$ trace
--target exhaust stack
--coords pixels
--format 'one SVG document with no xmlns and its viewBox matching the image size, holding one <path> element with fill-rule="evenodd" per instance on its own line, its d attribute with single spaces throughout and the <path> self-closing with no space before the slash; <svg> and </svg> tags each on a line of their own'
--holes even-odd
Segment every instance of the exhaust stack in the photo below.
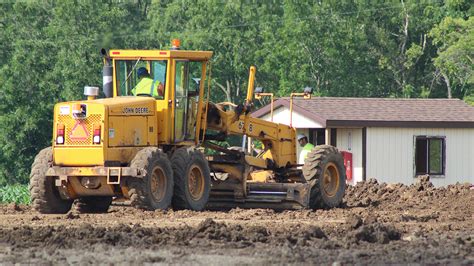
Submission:
<svg viewBox="0 0 474 266">
<path fill-rule="evenodd" d="M 113 72 L 113 68 L 110 64 L 110 58 L 108 52 L 105 48 L 102 48 L 100 52 L 102 53 L 100 54 L 104 57 L 103 78 L 103 91 L 106 98 L 114 97 L 113 96 L 113 82 L 112 84 L 113 76 L 112 78 Z"/>
<path fill-rule="evenodd" d="M 113 96 L 113 85 L 112 80 L 113 80 L 112 76 L 113 72 L 113 67 L 109 65 L 104 65 L 103 70 L 103 91 L 104 93 L 106 98 L 114 97 Z"/>
</svg>

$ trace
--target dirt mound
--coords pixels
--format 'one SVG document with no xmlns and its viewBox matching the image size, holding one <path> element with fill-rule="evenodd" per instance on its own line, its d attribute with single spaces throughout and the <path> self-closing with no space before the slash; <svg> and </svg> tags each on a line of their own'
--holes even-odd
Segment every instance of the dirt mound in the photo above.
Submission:
<svg viewBox="0 0 474 266">
<path fill-rule="evenodd" d="M 386 244 L 394 240 L 399 240 L 401 236 L 400 232 L 391 225 L 385 225 L 378 223 L 373 223 L 375 224 L 365 225 L 354 231 L 349 234 L 348 237 L 349 241 L 358 243 L 361 241 L 372 243 Z"/>
<path fill-rule="evenodd" d="M 235 254 L 240 260 L 247 256 L 264 257 L 266 263 L 294 263 L 311 262 L 320 264 L 347 263 L 410 263 L 414 262 L 468 264 L 474 261 L 468 254 L 472 254 L 473 238 L 464 232 L 451 232 L 436 234 L 429 231 L 417 231 L 413 233 L 404 233 L 393 225 L 376 222 L 372 223 L 359 217 L 354 217 L 351 226 L 342 227 L 336 226 L 334 230 L 326 230 L 314 225 L 287 225 L 270 229 L 264 226 L 250 226 L 242 224 L 230 224 L 216 221 L 210 218 L 204 220 L 194 227 L 187 226 L 156 228 L 121 224 L 110 227 L 96 226 L 89 224 L 83 224 L 77 227 L 59 226 L 49 226 L 37 227 L 25 226 L 0 230 L 0 261 L 3 261 L 1 245 L 9 245 L 9 254 L 17 254 L 18 258 L 29 258 L 30 254 L 41 252 L 52 255 L 53 263 L 60 263 L 75 250 L 84 255 L 81 259 L 91 260 L 91 254 L 106 254 L 102 260 L 115 263 L 119 261 L 136 262 L 138 258 L 142 262 L 161 261 L 169 263 L 186 262 L 179 254 L 193 257 L 193 253 L 210 254 Z M 145 257 L 139 256 L 145 251 L 175 250 L 176 248 L 182 252 L 175 256 L 169 255 L 162 257 L 155 255 Z M 112 262 L 108 256 L 114 249 L 125 250 Z M 12 256 L 6 261 L 15 262 L 25 262 Z M 227 261 L 234 261 L 234 257 L 228 257 Z M 135 254 L 135 259 L 128 254 Z"/>
<path fill-rule="evenodd" d="M 186 210 L 144 211 L 124 206 L 112 206 L 107 214 L 78 214 L 74 212 L 58 215 L 44 215 L 33 212 L 29 206 L 0 205 L 0 264 L 83 264 L 87 263 L 122 264 L 141 264 L 145 263 L 182 264 L 296 264 L 435 264 L 474 265 L 474 225 L 472 221 L 474 210 L 474 192 L 469 185 L 460 184 L 439 188 L 434 187 L 426 177 L 412 185 L 386 184 L 371 180 L 348 187 L 343 206 L 328 210 L 275 211 L 266 209 L 233 209 L 229 211 L 211 211 L 195 212 Z"/>
<path fill-rule="evenodd" d="M 312 226 L 296 227 L 289 231 L 284 230 L 273 232 L 262 226 L 243 227 L 239 225 L 230 225 L 207 218 L 196 227 L 160 228 L 149 228 L 138 225 L 131 226 L 123 224 L 109 228 L 94 226 L 86 224 L 73 228 L 62 226 L 57 227 L 47 226 L 40 228 L 36 228 L 28 226 L 13 229 L 0 229 L 0 243 L 7 243 L 17 248 L 36 247 L 46 246 L 53 249 L 62 248 L 75 248 L 87 246 L 99 243 L 104 243 L 115 246 L 122 246 L 147 247 L 155 245 L 176 245 L 201 246 L 210 246 L 222 244 L 234 247 L 243 247 L 252 246 L 256 243 L 289 244 L 293 245 L 298 243 L 302 245 L 308 245 L 307 240 L 327 238 L 324 232 L 318 227 Z"/>
<path fill-rule="evenodd" d="M 20 205 L 16 203 L 12 203 L 8 204 L 0 205 L 0 214 L 7 214 L 22 213 L 26 212 L 30 210 L 30 206 L 26 205 Z"/>
<path fill-rule="evenodd" d="M 370 179 L 366 182 L 360 182 L 353 186 L 347 186 L 346 193 L 344 199 L 345 206 L 354 207 L 375 207 L 379 206 L 385 208 L 395 208 L 402 209 L 407 206 L 411 206 L 414 204 L 429 204 L 435 199 L 441 199 L 454 200 L 460 196 L 465 196 L 470 194 L 470 184 L 458 184 L 445 187 L 436 188 L 430 181 L 429 176 L 421 176 L 413 185 L 395 184 L 391 184 L 381 183 L 380 185 L 376 179 Z"/>
</svg>

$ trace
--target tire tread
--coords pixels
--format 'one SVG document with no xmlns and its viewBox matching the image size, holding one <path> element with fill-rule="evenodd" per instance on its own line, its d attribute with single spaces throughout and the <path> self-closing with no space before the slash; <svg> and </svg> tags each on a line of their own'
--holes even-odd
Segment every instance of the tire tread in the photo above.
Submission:
<svg viewBox="0 0 474 266">
<path fill-rule="evenodd" d="M 310 199 L 310 208 L 317 209 L 325 209 L 337 207 L 342 201 L 345 189 L 345 171 L 343 159 L 337 148 L 329 145 L 318 145 L 308 154 L 302 169 L 303 175 L 304 177 L 311 186 Z M 324 197 L 321 187 L 321 179 L 324 167 L 329 161 L 334 162 L 338 168 L 341 180 L 337 195 L 333 198 Z"/>
<path fill-rule="evenodd" d="M 46 176 L 46 172 L 52 163 L 53 158 L 52 147 L 47 147 L 39 152 L 35 157 L 30 174 L 30 181 L 29 188 L 31 199 L 31 204 L 34 210 L 44 214 L 67 213 L 70 209 L 73 201 L 62 199 L 54 193 L 54 178 Z"/>
</svg>

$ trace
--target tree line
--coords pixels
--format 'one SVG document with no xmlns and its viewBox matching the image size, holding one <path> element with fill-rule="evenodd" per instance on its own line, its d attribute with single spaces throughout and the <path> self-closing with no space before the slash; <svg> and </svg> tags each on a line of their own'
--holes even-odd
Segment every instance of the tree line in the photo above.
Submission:
<svg viewBox="0 0 474 266">
<path fill-rule="evenodd" d="M 474 99 L 473 85 L 474 21 L 471 17 L 473 10 L 470 0 L 422 1 L 391 1 L 376 3 L 369 1 L 251 1 L 193 0 L 83 1 L 63 0 L 59 1 L 25 1 L 0 3 L 0 184 L 28 181 L 31 162 L 38 151 L 51 143 L 53 105 L 58 102 L 85 98 L 82 94 L 84 85 L 100 85 L 102 61 L 99 48 L 156 49 L 168 49 L 172 38 L 179 38 L 184 49 L 215 51 L 212 61 L 212 100 L 241 102 L 245 96 L 249 65 L 256 65 L 258 70 L 256 84 L 281 97 L 310 85 L 318 96 L 445 98 L 460 98 L 472 103 Z"/>
</svg>

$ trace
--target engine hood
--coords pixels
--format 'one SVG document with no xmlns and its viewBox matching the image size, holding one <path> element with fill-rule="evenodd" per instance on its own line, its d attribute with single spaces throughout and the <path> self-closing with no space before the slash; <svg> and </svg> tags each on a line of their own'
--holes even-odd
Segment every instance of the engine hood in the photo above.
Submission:
<svg viewBox="0 0 474 266">
<path fill-rule="evenodd" d="M 104 105 L 110 116 L 116 116 L 145 115 L 153 115 L 155 107 L 155 99 L 150 97 L 123 96 L 119 97 L 100 99 L 90 101 L 86 101 L 86 103 L 97 104 Z"/>
</svg>

